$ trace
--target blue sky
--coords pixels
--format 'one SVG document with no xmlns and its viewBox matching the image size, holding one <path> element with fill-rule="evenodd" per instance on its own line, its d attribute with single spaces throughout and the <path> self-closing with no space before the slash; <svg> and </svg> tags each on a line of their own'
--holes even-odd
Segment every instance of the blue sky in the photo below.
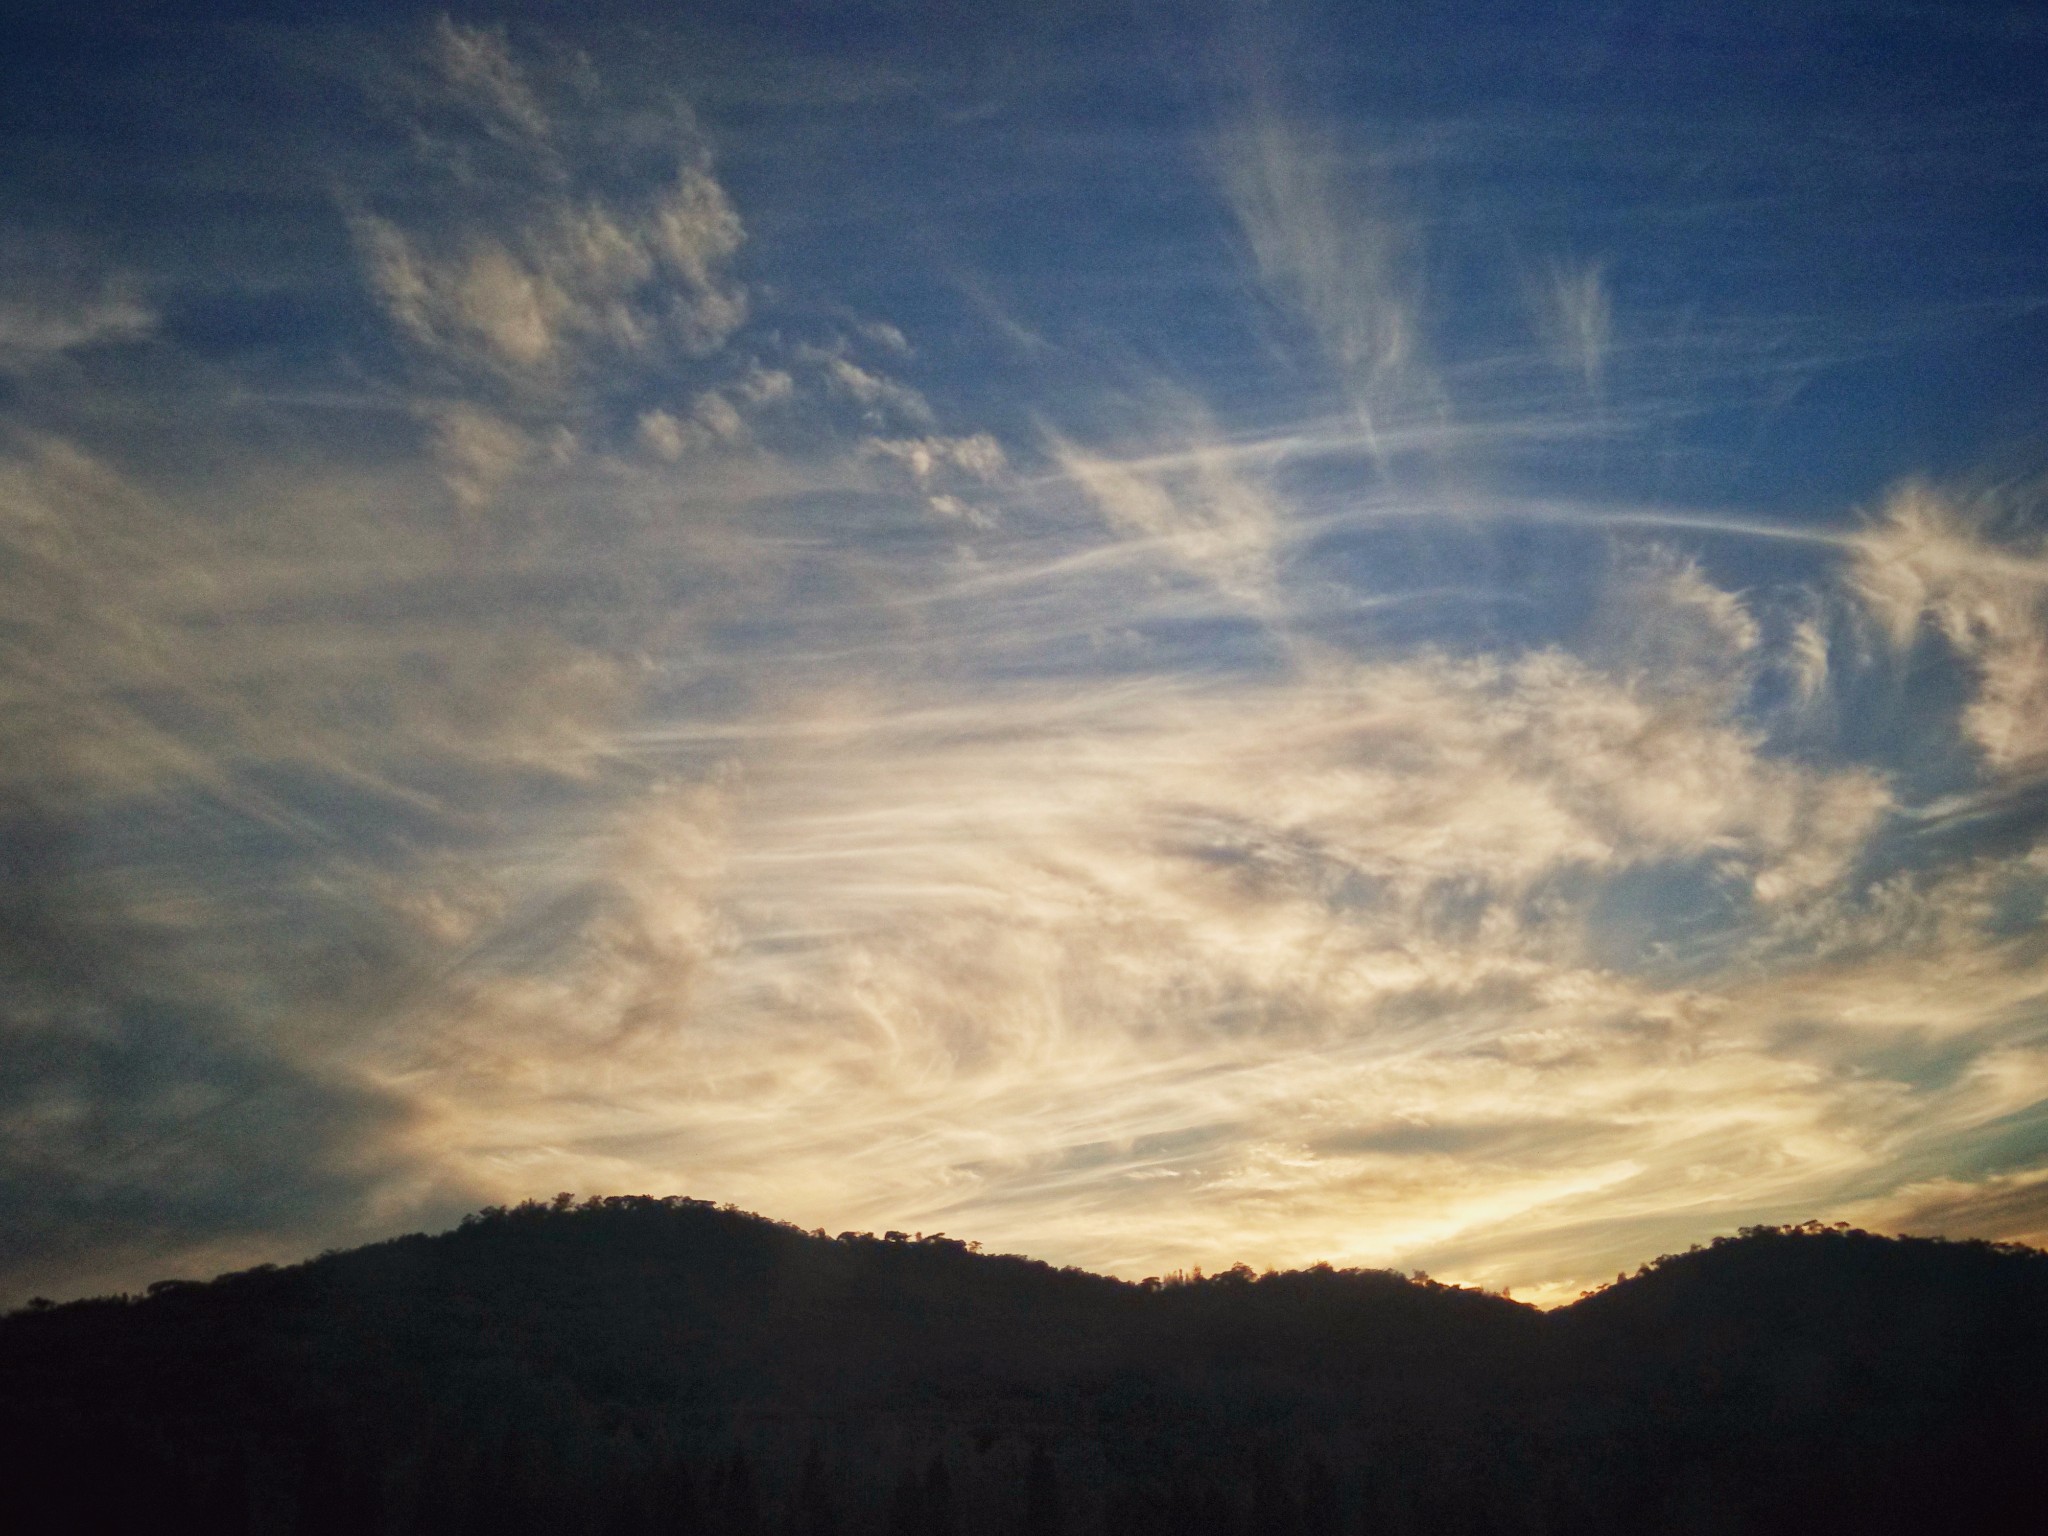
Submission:
<svg viewBox="0 0 2048 1536">
<path fill-rule="evenodd" d="M 2025 7 L 1041 6 L 976 10 L 825 6 L 283 12 L 165 7 L 7 24 L 0 112 L 0 697 L 10 749 L 0 767 L 0 1263 L 8 1296 L 71 1294 L 302 1254 L 553 1191 L 690 1193 L 825 1227 L 929 1229 L 1129 1275 L 1228 1262 L 1384 1264 L 1556 1301 L 1654 1254 L 1751 1222 L 1844 1218 L 1887 1230 L 2048 1239 L 2048 552 L 2043 545 L 2047 27 Z"/>
</svg>

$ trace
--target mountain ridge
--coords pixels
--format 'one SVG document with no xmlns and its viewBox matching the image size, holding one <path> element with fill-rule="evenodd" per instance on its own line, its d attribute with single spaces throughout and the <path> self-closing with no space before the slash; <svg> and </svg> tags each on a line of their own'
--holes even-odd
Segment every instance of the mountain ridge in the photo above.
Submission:
<svg viewBox="0 0 2048 1536">
<path fill-rule="evenodd" d="M 1971 1529 L 2031 1482 L 2031 1446 L 2048 1425 L 2048 1255 L 2010 1245 L 1887 1238 L 1842 1228 L 1755 1229 L 1671 1256 L 1548 1314 L 1501 1296 L 1380 1271 L 1328 1269 L 1123 1281 L 932 1236 L 815 1233 L 708 1202 L 618 1197 L 490 1209 L 437 1236 L 415 1234 L 305 1262 L 19 1312 L 0 1321 L 0 1425 L 14 1484 L 56 1529 L 132 1529 L 141 1506 L 158 1529 L 292 1536 L 330 1531 L 841 1534 L 1221 1532 L 1236 1536 L 1409 1531 Z M 111 1485 L 90 1470 L 109 1461 L 129 1469 Z"/>
</svg>

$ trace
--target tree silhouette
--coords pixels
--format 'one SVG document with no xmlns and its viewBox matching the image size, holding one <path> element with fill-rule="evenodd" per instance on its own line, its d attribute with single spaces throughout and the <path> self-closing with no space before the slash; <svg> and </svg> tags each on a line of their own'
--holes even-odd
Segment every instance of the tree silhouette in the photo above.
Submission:
<svg viewBox="0 0 2048 1536">
<path fill-rule="evenodd" d="M 1026 1469 L 1024 1530 L 1025 1536 L 1063 1536 L 1064 1528 L 1060 1496 L 1055 1465 L 1045 1443 L 1041 1440 L 1033 1443 Z"/>
<path fill-rule="evenodd" d="M 735 1450 L 721 1468 L 716 1491 L 718 1515 L 717 1536 L 763 1536 L 763 1523 L 759 1496 L 750 1462 L 743 1450 Z"/>
<path fill-rule="evenodd" d="M 928 1536 L 923 1486 L 914 1471 L 906 1466 L 898 1477 L 890 1505 L 889 1527 L 890 1536 Z"/>
<path fill-rule="evenodd" d="M 818 1442 L 813 1438 L 806 1452 L 791 1521 L 792 1536 L 838 1536 L 839 1526 Z"/>
</svg>

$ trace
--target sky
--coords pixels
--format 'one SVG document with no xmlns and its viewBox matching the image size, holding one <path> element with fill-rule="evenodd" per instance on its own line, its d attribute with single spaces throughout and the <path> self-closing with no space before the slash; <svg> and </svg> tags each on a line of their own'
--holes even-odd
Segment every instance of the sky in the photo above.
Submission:
<svg viewBox="0 0 2048 1536">
<path fill-rule="evenodd" d="M 492 8 L 108 5 L 0 20 L 0 1306 L 303 1257 L 554 1192 L 690 1194 L 821 1229 L 930 1231 L 1130 1277 L 1230 1264 L 1382 1266 L 1556 1303 L 1648 1259 L 1750 1224 L 1808 1221 L 2048 1244 L 2048 16 L 2005 4 L 601 4 Z"/>
</svg>

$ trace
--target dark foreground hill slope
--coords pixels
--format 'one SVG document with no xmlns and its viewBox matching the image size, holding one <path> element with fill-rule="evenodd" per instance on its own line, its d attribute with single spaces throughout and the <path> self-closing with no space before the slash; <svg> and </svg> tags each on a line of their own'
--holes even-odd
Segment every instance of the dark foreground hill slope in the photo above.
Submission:
<svg viewBox="0 0 2048 1536">
<path fill-rule="evenodd" d="M 19 1314 L 0 1322 L 0 1489 L 16 1530 L 293 1535 L 570 1536 L 1049 1536 L 1617 1532 L 1987 1530 L 2036 1497 L 2039 1449 L 2048 1442 L 2048 1255 L 1821 1230 L 1756 1232 L 1660 1263 L 1558 1314 L 1386 1273 L 1318 1271 L 1134 1285 L 930 1239 L 815 1234 L 692 1201 L 611 1200 L 489 1213 L 442 1237 L 410 1237 L 302 1265 Z"/>
</svg>

